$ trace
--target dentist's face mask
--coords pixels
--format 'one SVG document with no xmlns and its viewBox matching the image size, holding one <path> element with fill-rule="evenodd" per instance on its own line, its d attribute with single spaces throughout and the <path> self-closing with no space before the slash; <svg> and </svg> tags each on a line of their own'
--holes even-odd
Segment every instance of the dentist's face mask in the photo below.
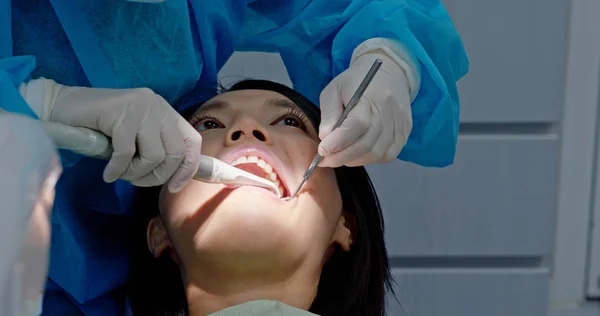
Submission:
<svg viewBox="0 0 600 316">
<path fill-rule="evenodd" d="M 2 201 L 2 219 L 0 223 L 0 315 L 32 316 L 41 314 L 42 295 L 47 276 L 48 257 L 50 238 L 50 214 L 54 198 L 54 187 L 62 170 L 53 144 L 38 122 L 22 117 L 0 113 L 0 186 L 0 201 Z"/>
<path fill-rule="evenodd" d="M 42 310 L 43 289 L 46 281 L 49 255 L 50 237 L 50 215 L 53 203 L 55 190 L 56 177 L 54 175 L 46 181 L 32 212 L 30 217 L 26 236 L 21 247 L 20 253 L 18 258 L 15 262 L 12 269 L 13 275 L 7 294 L 12 297 L 12 304 L 14 308 L 20 308 L 20 313 L 13 315 L 30 316 L 36 316 L 41 314 Z"/>
<path fill-rule="evenodd" d="M 174 194 L 162 189 L 159 205 L 162 221 L 151 221 L 149 228 L 149 245 L 155 256 L 172 247 L 184 269 L 219 266 L 225 270 L 245 268 L 284 274 L 300 270 L 311 275 L 319 275 L 323 263 L 337 245 L 348 251 L 352 242 L 349 216 L 342 209 L 342 200 L 333 168 L 318 168 L 294 200 L 282 201 L 269 190 L 247 186 L 231 189 L 221 185 L 193 181 L 181 192 Z M 285 195 L 296 188 L 317 150 L 319 138 L 315 129 L 305 115 L 292 101 L 276 92 L 261 90 L 241 90 L 222 94 L 207 102 L 190 121 L 203 137 L 202 154 L 212 156 L 272 181 L 282 189 Z M 155 227 L 164 225 L 168 234 L 164 235 Z"/>
</svg>

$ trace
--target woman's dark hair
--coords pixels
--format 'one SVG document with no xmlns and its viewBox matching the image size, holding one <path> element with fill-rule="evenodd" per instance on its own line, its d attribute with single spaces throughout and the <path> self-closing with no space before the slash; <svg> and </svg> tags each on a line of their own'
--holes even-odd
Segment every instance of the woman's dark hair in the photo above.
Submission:
<svg viewBox="0 0 600 316">
<path fill-rule="evenodd" d="M 355 218 L 356 229 L 350 251 L 346 252 L 337 249 L 326 263 L 322 271 L 316 297 L 309 311 L 322 316 L 378 316 L 385 315 L 386 290 L 393 294 L 392 284 L 384 238 L 384 225 L 380 205 L 372 183 L 364 167 L 341 167 L 334 169 L 343 202 L 343 209 Z M 132 310 L 134 316 L 181 316 L 188 315 L 186 298 L 179 268 L 166 253 L 159 258 L 155 258 L 148 250 L 146 236 L 147 226 L 151 218 L 159 215 L 158 202 L 160 187 L 138 189 L 133 213 L 131 234 L 130 265 L 128 285 L 128 292 Z M 307 115 L 314 127 L 318 129 L 320 118 L 320 111 L 312 102 L 291 88 L 273 82 L 261 80 L 245 80 L 234 85 L 226 91 L 257 89 L 277 92 L 289 98 Z M 188 118 L 200 107 L 195 107 L 183 115 Z"/>
</svg>

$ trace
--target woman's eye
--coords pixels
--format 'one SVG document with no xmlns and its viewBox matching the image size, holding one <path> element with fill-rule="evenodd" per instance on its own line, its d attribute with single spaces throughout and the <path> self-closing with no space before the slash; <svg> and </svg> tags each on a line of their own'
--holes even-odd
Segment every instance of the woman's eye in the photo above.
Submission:
<svg viewBox="0 0 600 316">
<path fill-rule="evenodd" d="M 302 124 L 303 125 L 300 121 L 300 120 L 290 117 L 286 117 L 281 119 L 274 124 L 272 125 L 282 125 L 294 127 L 298 128 L 302 128 Z"/>
<path fill-rule="evenodd" d="M 197 126 L 197 130 L 201 132 L 202 131 L 203 131 L 211 129 L 216 129 L 223 128 L 222 124 L 214 120 L 207 120 L 200 122 Z"/>
</svg>

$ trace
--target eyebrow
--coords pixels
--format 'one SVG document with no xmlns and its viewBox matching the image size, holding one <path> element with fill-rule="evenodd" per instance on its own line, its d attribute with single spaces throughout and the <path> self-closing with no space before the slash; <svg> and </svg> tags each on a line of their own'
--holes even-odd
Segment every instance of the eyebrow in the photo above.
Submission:
<svg viewBox="0 0 600 316">
<path fill-rule="evenodd" d="M 211 100 L 206 103 L 199 108 L 198 112 L 201 111 L 207 111 L 224 109 L 230 107 L 231 105 L 228 101 L 220 100 Z"/>
<path fill-rule="evenodd" d="M 299 108 L 295 103 L 287 99 L 273 98 L 269 99 L 264 103 L 269 107 L 274 108 L 296 109 Z"/>
</svg>

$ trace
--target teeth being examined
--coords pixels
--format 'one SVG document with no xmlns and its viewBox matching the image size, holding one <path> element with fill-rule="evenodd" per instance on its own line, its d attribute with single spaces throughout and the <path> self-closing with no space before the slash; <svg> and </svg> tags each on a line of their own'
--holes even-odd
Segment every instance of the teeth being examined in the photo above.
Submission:
<svg viewBox="0 0 600 316">
<path fill-rule="evenodd" d="M 234 166 L 242 164 L 253 163 L 257 165 L 264 170 L 266 174 L 265 178 L 271 181 L 278 187 L 281 192 L 284 192 L 284 188 L 281 184 L 281 182 L 277 174 L 273 170 L 272 166 L 270 165 L 262 159 L 261 159 L 256 156 L 243 156 L 236 159 L 236 160 L 230 164 Z"/>
</svg>

